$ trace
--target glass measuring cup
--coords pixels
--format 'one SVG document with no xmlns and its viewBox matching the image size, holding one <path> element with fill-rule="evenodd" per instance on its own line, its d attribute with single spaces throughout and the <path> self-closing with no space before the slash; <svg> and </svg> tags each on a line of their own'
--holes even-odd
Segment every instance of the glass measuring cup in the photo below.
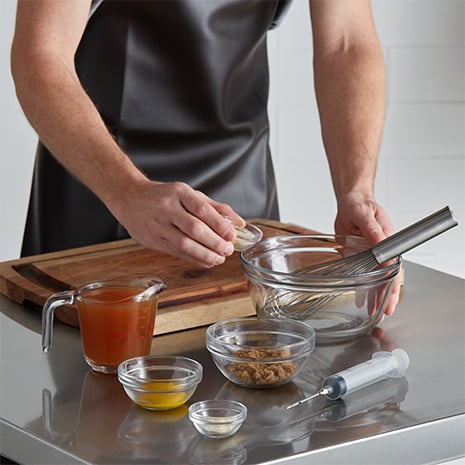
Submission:
<svg viewBox="0 0 465 465">
<path fill-rule="evenodd" d="M 158 306 L 158 294 L 167 287 L 159 277 L 134 276 L 90 283 L 73 290 L 64 291 L 54 294 L 48 298 L 44 305 L 42 315 L 42 347 L 44 352 L 48 352 L 52 348 L 53 330 L 53 320 L 55 308 L 62 306 L 72 306 L 76 308 L 78 314 L 85 360 L 93 370 L 106 373 L 116 373 L 119 363 L 129 358 L 149 354 L 151 346 L 156 313 Z"/>
</svg>

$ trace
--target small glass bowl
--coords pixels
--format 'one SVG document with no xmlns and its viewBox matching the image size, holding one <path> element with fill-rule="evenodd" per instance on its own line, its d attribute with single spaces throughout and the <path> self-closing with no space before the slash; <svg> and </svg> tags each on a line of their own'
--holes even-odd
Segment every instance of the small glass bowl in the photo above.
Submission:
<svg viewBox="0 0 465 465">
<path fill-rule="evenodd" d="M 225 400 L 219 400 L 215 399 L 196 402 L 189 407 L 189 417 L 197 430 L 203 435 L 210 438 L 226 438 L 236 433 L 247 417 L 247 409 L 245 405 L 237 401 Z"/>
<path fill-rule="evenodd" d="M 233 243 L 235 251 L 239 251 L 245 250 L 260 241 L 263 237 L 263 231 L 259 228 L 249 223 L 246 223 L 245 226 L 241 227 L 233 223 L 233 221 L 228 217 L 224 216 L 224 218 L 230 222 L 233 226 L 236 233 L 236 237 Z"/>
<path fill-rule="evenodd" d="M 199 362 L 189 358 L 178 356 L 158 356 L 150 355 L 131 358 L 121 363 L 118 367 L 118 378 L 130 399 L 138 405 L 149 410 L 168 410 L 176 408 L 182 405 L 191 398 L 202 379 L 203 367 Z"/>
<path fill-rule="evenodd" d="M 239 228 L 235 227 L 236 233 L 236 237 L 233 243 L 236 251 L 240 251 L 245 250 L 258 242 L 262 239 L 263 235 L 262 230 L 255 226 L 247 222 L 243 228 Z"/>
<path fill-rule="evenodd" d="M 289 319 L 272 319 L 238 318 L 215 323 L 208 328 L 206 334 L 206 346 L 210 353 L 216 366 L 229 381 L 245 387 L 264 388 L 280 386 L 292 380 L 301 370 L 314 348 L 315 344 L 315 330 L 305 323 Z"/>
</svg>

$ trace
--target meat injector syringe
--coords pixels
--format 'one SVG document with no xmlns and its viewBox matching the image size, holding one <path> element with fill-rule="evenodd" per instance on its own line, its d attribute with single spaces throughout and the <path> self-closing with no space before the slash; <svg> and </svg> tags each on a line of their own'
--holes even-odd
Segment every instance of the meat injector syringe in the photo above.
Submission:
<svg viewBox="0 0 465 465">
<path fill-rule="evenodd" d="M 287 409 L 295 407 L 320 396 L 326 396 L 329 400 L 334 400 L 387 378 L 399 378 L 405 375 L 409 362 L 409 358 L 407 353 L 403 349 L 398 348 L 390 352 L 384 351 L 375 352 L 370 360 L 361 363 L 332 375 L 324 379 L 320 390 L 315 394 L 300 400 L 288 406 Z"/>
</svg>

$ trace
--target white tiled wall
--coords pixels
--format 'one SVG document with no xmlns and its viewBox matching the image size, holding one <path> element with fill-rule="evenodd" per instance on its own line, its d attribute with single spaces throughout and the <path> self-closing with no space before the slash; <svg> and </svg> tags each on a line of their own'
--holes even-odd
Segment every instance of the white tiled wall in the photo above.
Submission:
<svg viewBox="0 0 465 465">
<path fill-rule="evenodd" d="M 379 202 L 386 207 L 397 227 L 401 227 L 447 204 L 455 210 L 461 226 L 407 254 L 407 258 L 465 278 L 465 190 L 465 126 L 464 115 L 465 101 L 464 28 L 465 0 L 372 0 L 375 18 L 387 65 L 388 107 L 376 189 Z M 324 232 L 332 232 L 335 205 L 322 145 L 313 89 L 311 36 L 307 0 L 296 0 L 281 26 L 270 35 L 271 96 L 270 100 L 271 142 L 277 171 L 282 219 L 314 228 Z M 35 136 L 25 120 L 15 97 L 9 70 L 9 50 L 14 24 L 15 0 L 0 0 L 0 133 L 2 144 L 0 163 L 0 261 L 18 257 L 31 174 Z"/>
<path fill-rule="evenodd" d="M 387 111 L 377 179 L 376 193 L 378 200 L 387 210 L 398 229 L 446 205 L 450 205 L 459 220 L 460 226 L 406 254 L 406 258 L 465 278 L 465 87 L 464 0 L 373 0 L 372 4 L 377 28 L 386 61 L 387 93 Z M 295 0 L 283 24 L 271 34 L 269 43 L 271 74 L 270 119 L 273 131 L 271 141 L 278 182 L 282 219 L 315 228 L 323 232 L 332 232 L 335 212 L 335 203 L 321 140 L 312 80 L 312 42 L 307 0 Z"/>
</svg>

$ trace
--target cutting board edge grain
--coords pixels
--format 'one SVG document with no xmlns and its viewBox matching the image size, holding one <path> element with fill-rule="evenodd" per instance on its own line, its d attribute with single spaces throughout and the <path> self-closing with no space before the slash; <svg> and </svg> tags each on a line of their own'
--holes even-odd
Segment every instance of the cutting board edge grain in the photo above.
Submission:
<svg viewBox="0 0 465 465">
<path fill-rule="evenodd" d="M 248 294 L 240 296 L 236 296 L 231 298 L 221 299 L 211 302 L 196 303 L 195 306 L 190 305 L 186 305 L 171 309 L 170 311 L 157 314 L 154 335 L 160 335 L 174 332 L 179 330 L 188 329 L 211 324 L 219 320 L 218 317 L 222 320 L 233 318 L 254 316 L 256 314 L 255 310 Z M 182 313 L 183 323 L 182 327 L 176 324 L 176 319 L 172 317 L 174 313 Z"/>
</svg>

